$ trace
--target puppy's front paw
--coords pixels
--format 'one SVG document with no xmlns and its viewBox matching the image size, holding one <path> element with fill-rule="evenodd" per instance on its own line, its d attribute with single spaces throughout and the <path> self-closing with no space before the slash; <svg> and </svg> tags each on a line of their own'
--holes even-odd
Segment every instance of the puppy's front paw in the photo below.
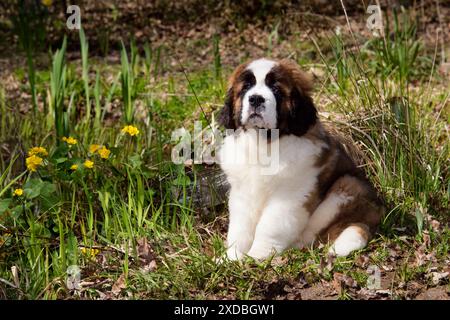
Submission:
<svg viewBox="0 0 450 320">
<path fill-rule="evenodd" d="M 302 248 L 303 246 L 307 246 L 312 245 L 315 239 L 315 234 L 309 230 L 305 230 L 302 235 L 301 240 Z"/>
<path fill-rule="evenodd" d="M 251 249 L 248 253 L 247 255 L 257 261 L 262 261 L 268 258 L 277 252 L 274 251 L 276 250 L 270 249 Z"/>
<path fill-rule="evenodd" d="M 231 261 L 241 260 L 244 256 L 244 254 L 238 250 L 235 246 L 231 246 L 233 247 L 228 248 L 227 253 L 227 258 Z"/>
<path fill-rule="evenodd" d="M 238 261 L 243 259 L 245 255 L 241 252 L 235 247 L 230 247 L 227 251 L 225 256 L 220 257 L 215 259 L 216 264 L 221 264 L 228 261 Z"/>
</svg>

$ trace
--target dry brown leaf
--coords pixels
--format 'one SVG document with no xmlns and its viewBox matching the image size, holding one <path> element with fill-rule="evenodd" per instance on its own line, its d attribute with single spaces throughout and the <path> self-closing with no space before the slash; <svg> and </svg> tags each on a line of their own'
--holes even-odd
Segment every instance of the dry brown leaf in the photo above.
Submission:
<svg viewBox="0 0 450 320">
<path fill-rule="evenodd" d="M 381 268 L 385 271 L 391 271 L 393 270 L 393 266 L 389 265 L 382 265 Z"/>
<path fill-rule="evenodd" d="M 113 285 L 112 288 L 111 292 L 115 295 L 117 296 L 122 290 L 126 288 L 125 279 L 125 275 L 123 272 Z"/>
<path fill-rule="evenodd" d="M 368 265 L 370 261 L 370 259 L 368 255 L 364 254 L 361 254 L 357 259 L 356 263 L 359 267 L 364 268 L 366 268 Z"/>
<path fill-rule="evenodd" d="M 137 240 L 137 248 L 136 248 L 141 266 L 141 271 L 145 272 L 146 273 L 150 272 L 156 269 L 157 265 L 155 259 L 155 254 L 151 246 L 146 238 L 142 238 Z"/>
<path fill-rule="evenodd" d="M 381 290 L 376 290 L 375 292 L 379 295 L 390 295 L 388 296 L 392 295 L 392 291 L 389 289 L 383 289 Z"/>
<path fill-rule="evenodd" d="M 351 276 L 340 273 L 335 272 L 333 276 L 333 281 L 332 283 L 335 289 L 338 293 L 339 294 L 341 293 L 343 289 L 348 288 L 356 288 L 358 287 L 357 283 Z"/>
<path fill-rule="evenodd" d="M 429 278 L 431 278 L 431 280 L 434 285 L 438 285 L 441 281 L 441 280 L 445 279 L 449 277 L 449 272 L 432 272 L 426 276 Z"/>
<path fill-rule="evenodd" d="M 440 73 L 444 76 L 450 76 L 450 63 L 447 62 L 443 62 L 439 67 L 439 73 Z"/>
<path fill-rule="evenodd" d="M 426 248 L 428 248 L 429 247 L 431 243 L 431 239 L 428 231 L 426 229 L 422 234 L 423 242 Z"/>
<path fill-rule="evenodd" d="M 145 264 L 142 268 L 141 266 L 141 272 L 142 270 L 145 274 L 146 273 L 150 272 L 156 269 L 157 267 L 156 261 L 154 260 L 151 261 L 151 262 L 146 265 Z"/>
<path fill-rule="evenodd" d="M 278 266 L 278 267 L 286 265 L 287 261 L 288 262 L 287 258 L 280 256 L 275 256 L 272 260 L 271 262 L 272 266 Z"/>
<path fill-rule="evenodd" d="M 377 297 L 375 290 L 370 289 L 366 288 L 362 288 L 358 291 L 358 295 L 360 299 L 364 299 L 368 300 L 373 299 Z"/>
<path fill-rule="evenodd" d="M 433 250 L 432 252 L 427 254 L 425 245 L 421 245 L 415 252 L 415 259 L 416 257 L 414 264 L 416 266 L 420 266 L 424 265 L 429 262 L 435 262 L 436 260 L 435 253 Z"/>
</svg>

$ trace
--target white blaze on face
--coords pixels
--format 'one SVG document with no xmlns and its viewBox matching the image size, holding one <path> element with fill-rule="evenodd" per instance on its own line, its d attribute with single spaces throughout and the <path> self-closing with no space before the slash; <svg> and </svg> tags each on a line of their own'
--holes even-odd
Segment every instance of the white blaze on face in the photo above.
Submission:
<svg viewBox="0 0 450 320">
<path fill-rule="evenodd" d="M 277 121 L 276 99 L 270 88 L 266 85 L 265 80 L 267 75 L 277 63 L 266 59 L 260 59 L 254 61 L 248 65 L 247 70 L 250 70 L 254 75 L 257 83 L 247 91 L 244 96 L 241 117 L 241 122 L 244 126 L 265 128 L 268 129 L 276 129 Z M 262 118 L 249 118 L 252 113 L 249 100 L 252 95 L 257 95 L 261 96 L 265 99 L 263 111 L 260 114 Z"/>
</svg>

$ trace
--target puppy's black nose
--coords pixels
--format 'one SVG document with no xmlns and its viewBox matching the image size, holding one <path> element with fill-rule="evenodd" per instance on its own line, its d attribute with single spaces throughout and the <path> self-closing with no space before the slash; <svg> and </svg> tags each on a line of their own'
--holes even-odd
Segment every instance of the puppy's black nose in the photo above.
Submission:
<svg viewBox="0 0 450 320">
<path fill-rule="evenodd" d="M 255 109 L 262 105 L 265 101 L 264 97 L 263 97 L 260 95 L 253 95 L 249 97 L 249 102 L 251 107 L 255 108 Z"/>
</svg>

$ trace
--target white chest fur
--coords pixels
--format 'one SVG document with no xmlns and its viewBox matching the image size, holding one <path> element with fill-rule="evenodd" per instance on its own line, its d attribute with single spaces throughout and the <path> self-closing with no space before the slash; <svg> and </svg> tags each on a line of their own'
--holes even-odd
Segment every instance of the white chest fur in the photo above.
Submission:
<svg viewBox="0 0 450 320">
<path fill-rule="evenodd" d="M 228 236 L 228 258 L 240 259 L 244 253 L 257 258 L 262 258 L 270 254 L 272 250 L 281 251 L 299 241 L 302 232 L 308 221 L 309 214 L 304 207 L 309 195 L 315 188 L 320 169 L 314 165 L 323 145 L 314 142 L 309 139 L 290 135 L 281 137 L 278 141 L 278 147 L 273 143 L 272 150 L 268 153 L 268 143 L 249 132 L 242 132 L 235 136 L 227 136 L 220 151 L 221 166 L 224 171 L 231 186 L 229 206 L 230 216 L 230 222 Z M 274 167 L 267 171 L 268 166 Z"/>
</svg>

